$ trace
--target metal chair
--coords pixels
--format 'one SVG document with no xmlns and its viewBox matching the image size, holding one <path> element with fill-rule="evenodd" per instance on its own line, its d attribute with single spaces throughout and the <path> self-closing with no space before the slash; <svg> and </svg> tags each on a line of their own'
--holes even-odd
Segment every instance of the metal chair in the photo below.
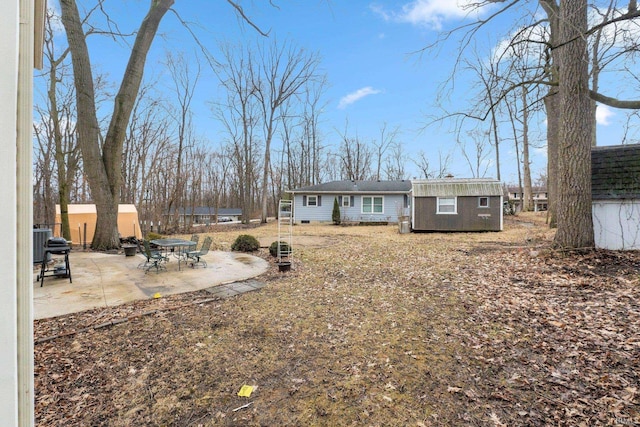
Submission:
<svg viewBox="0 0 640 427">
<path fill-rule="evenodd" d="M 202 264 L 206 269 L 207 265 L 205 260 L 201 258 L 207 254 L 211 246 L 212 242 L 212 237 L 207 236 L 204 241 L 201 248 L 195 251 L 190 251 L 186 254 L 188 262 L 190 262 L 191 267 L 195 267 L 198 264 Z"/>
<path fill-rule="evenodd" d="M 140 250 L 145 257 L 146 261 L 140 264 L 137 268 L 144 268 L 146 274 L 150 269 L 155 268 L 157 273 L 162 269 L 166 270 L 166 266 L 162 264 L 167 261 L 167 257 L 158 251 L 152 251 L 150 245 L 149 241 L 143 240 L 144 250 Z"/>
</svg>

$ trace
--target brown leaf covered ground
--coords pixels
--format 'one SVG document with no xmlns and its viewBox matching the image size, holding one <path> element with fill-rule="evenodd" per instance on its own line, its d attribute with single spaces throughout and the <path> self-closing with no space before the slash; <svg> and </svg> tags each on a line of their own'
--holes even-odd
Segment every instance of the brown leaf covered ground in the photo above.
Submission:
<svg viewBox="0 0 640 427">
<path fill-rule="evenodd" d="M 123 305 L 109 310 L 94 310 L 35 323 L 36 422 L 41 426 L 362 426 L 573 426 L 629 425 L 640 424 L 640 253 L 601 251 L 566 253 L 550 250 L 553 233 L 544 227 L 544 217 L 531 215 L 508 219 L 501 233 L 440 233 L 398 234 L 396 226 L 347 227 L 304 225 L 294 227 L 294 266 L 291 272 L 279 273 L 275 267 L 258 279 L 269 282 L 262 290 L 220 300 L 205 291 Z M 247 230 L 227 229 L 212 234 L 219 246 L 228 246 L 239 233 L 267 239 L 276 235 L 275 223 Z M 249 398 L 236 395 L 243 385 L 257 386 Z"/>
</svg>

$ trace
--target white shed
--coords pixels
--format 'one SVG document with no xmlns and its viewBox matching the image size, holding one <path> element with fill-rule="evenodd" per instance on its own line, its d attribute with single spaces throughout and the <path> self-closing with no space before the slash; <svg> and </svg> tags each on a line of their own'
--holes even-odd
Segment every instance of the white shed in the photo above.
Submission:
<svg viewBox="0 0 640 427">
<path fill-rule="evenodd" d="M 592 214 L 594 226 L 595 243 L 598 248 L 614 250 L 640 250 L 640 144 L 614 146 L 596 147 L 592 148 Z"/>
</svg>

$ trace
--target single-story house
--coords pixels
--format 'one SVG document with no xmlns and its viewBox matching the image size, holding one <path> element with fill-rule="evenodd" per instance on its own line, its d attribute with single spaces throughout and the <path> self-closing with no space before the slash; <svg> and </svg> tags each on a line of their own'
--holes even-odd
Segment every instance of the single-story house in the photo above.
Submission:
<svg viewBox="0 0 640 427">
<path fill-rule="evenodd" d="M 68 215 L 71 235 L 71 239 L 74 244 L 90 244 L 93 240 L 97 219 L 97 213 L 95 204 L 68 204 Z M 137 238 L 142 238 L 137 209 L 134 204 L 119 204 L 117 224 L 119 235 L 123 238 L 134 236 Z M 61 224 L 61 218 L 60 205 L 56 204 L 56 223 Z M 52 230 L 54 234 L 58 235 L 59 230 Z"/>
<path fill-rule="evenodd" d="M 338 201 L 341 221 L 346 222 L 371 223 L 397 223 L 399 216 L 408 215 L 410 198 L 411 184 L 410 180 L 386 181 L 369 181 L 341 180 L 289 190 L 286 192 L 292 195 L 293 201 L 293 224 L 301 224 L 315 222 L 331 222 L 334 203 L 334 199 Z"/>
<path fill-rule="evenodd" d="M 503 189 L 501 184 L 498 180 L 488 179 L 448 179 L 416 180 L 412 181 L 412 199 L 411 226 L 414 231 L 501 231 L 503 227 Z"/>
<path fill-rule="evenodd" d="M 180 216 L 179 223 L 183 225 L 188 222 L 187 218 L 193 216 L 193 224 L 202 224 L 207 225 L 218 222 L 224 222 L 239 221 L 242 214 L 242 209 L 238 208 L 218 208 L 203 206 L 192 208 L 191 207 L 179 208 L 178 212 Z M 175 215 L 176 209 L 171 209 L 171 215 Z"/>
<path fill-rule="evenodd" d="M 594 147 L 591 152 L 592 168 L 592 215 L 593 219 L 595 243 L 598 248 L 617 250 L 640 250 L 640 144 Z"/>
</svg>

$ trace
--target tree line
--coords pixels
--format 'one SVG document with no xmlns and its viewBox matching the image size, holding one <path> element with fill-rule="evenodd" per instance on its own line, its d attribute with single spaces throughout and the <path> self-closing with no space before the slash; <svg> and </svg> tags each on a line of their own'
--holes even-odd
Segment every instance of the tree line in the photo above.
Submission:
<svg viewBox="0 0 640 427">
<path fill-rule="evenodd" d="M 398 130 L 381 123 L 379 140 L 363 141 L 345 125 L 337 149 L 332 149 L 321 126 L 326 78 L 319 70 L 320 57 L 288 41 L 266 36 L 251 22 L 238 2 L 227 1 L 235 13 L 262 34 L 254 44 L 222 43 L 220 60 L 205 53 L 206 65 L 213 69 L 227 97 L 212 106 L 212 115 L 225 127 L 219 141 L 210 142 L 197 135 L 192 123 L 191 104 L 202 67 L 184 60 L 180 53 L 168 54 L 165 62 L 173 83 L 171 93 L 157 94 L 153 81 L 143 79 L 146 58 L 161 20 L 174 4 L 174 0 L 154 0 L 134 37 L 128 65 L 117 90 L 92 69 L 86 38 L 103 32 L 88 24 L 92 14 L 105 12 L 98 6 L 81 17 L 75 0 L 60 0 L 62 25 L 67 36 L 67 46 L 53 46 L 53 26 L 48 24 L 47 55 L 48 68 L 42 77 L 47 89 L 42 103 L 36 106 L 35 212 L 48 222 L 52 219 L 52 205 L 57 199 L 63 207 L 67 202 L 94 201 L 98 210 L 98 225 L 92 247 L 105 250 L 119 245 L 116 223 L 118 203 L 135 203 L 143 212 L 143 220 L 165 221 L 171 230 L 178 222 L 162 215 L 178 208 L 198 206 L 242 207 L 245 221 L 257 215 L 265 222 L 284 190 L 334 179 L 407 179 L 406 160 Z M 590 214 L 590 147 L 595 144 L 595 121 L 596 101 L 617 108 L 638 109 L 638 101 L 624 101 L 598 92 L 602 70 L 621 66 L 633 79 L 635 75 L 630 63 L 638 49 L 627 24 L 639 17 L 636 2 L 600 2 L 540 0 L 482 0 L 469 7 L 490 9 L 489 17 L 463 27 L 458 63 L 477 75 L 480 96 L 473 109 L 439 118 L 457 123 L 459 147 L 474 176 L 485 176 L 489 141 L 495 157 L 496 176 L 500 179 L 500 142 L 511 139 L 516 149 L 525 197 L 532 192 L 529 162 L 530 114 L 543 111 L 547 119 L 546 135 L 549 163 L 547 172 L 552 227 L 557 225 L 556 244 L 561 247 L 593 247 L 593 229 Z M 508 40 L 508 47 L 496 51 L 489 61 L 466 55 L 480 31 L 490 20 L 522 5 L 523 15 Z M 439 153 L 439 163 L 434 169 L 423 151 L 411 159 L 424 178 L 444 176 L 452 155 Z M 462 124 L 471 119 L 491 123 L 488 129 L 467 130 Z M 498 120 L 505 115 L 513 131 L 506 138 Z M 588 10 L 596 10 L 601 21 L 589 27 Z M 455 31 L 442 33 L 442 40 L 452 39 Z M 110 28 L 110 37 L 124 38 Z M 472 150 L 467 149 L 468 140 L 476 143 Z"/>
<path fill-rule="evenodd" d="M 154 76 L 144 79 L 139 66 L 131 65 L 145 55 L 136 50 L 150 48 L 149 41 L 140 35 L 147 27 L 141 27 L 132 50 L 132 57 L 119 88 L 91 68 L 87 40 L 97 32 L 94 26 L 82 27 L 97 9 L 82 17 L 74 0 L 61 1 L 61 17 L 49 9 L 46 22 L 45 69 L 36 77 L 42 96 L 36 100 L 34 128 L 34 223 L 54 224 L 56 203 L 60 205 L 63 236 L 70 238 L 70 226 L 66 211 L 69 203 L 96 203 L 100 224 L 110 224 L 114 217 L 113 202 L 137 205 L 144 230 L 155 224 L 167 232 L 179 231 L 180 223 L 178 213 L 185 209 L 204 206 L 215 212 L 220 208 L 242 208 L 244 222 L 273 215 L 284 190 L 339 179 L 405 179 L 407 158 L 399 138 L 400 130 L 380 124 L 380 141 L 364 141 L 351 132 L 346 122 L 337 148 L 328 142 L 321 124 L 327 78 L 317 70 L 320 60 L 318 53 L 308 52 L 290 41 L 258 37 L 254 43 L 223 42 L 220 46 L 221 58 L 204 64 L 185 58 L 183 52 L 167 52 L 162 66 L 169 77 L 168 91 Z M 199 134 L 193 123 L 192 102 L 204 69 L 207 65 L 213 69 L 226 96 L 211 105 L 211 117 L 223 125 L 224 131 L 215 142 Z M 109 226 L 94 238 L 93 248 L 116 247 L 118 237 Z M 145 21 L 159 20 L 173 2 L 167 2 L 159 12 L 153 3 Z M 423 173 L 434 175 L 423 152 L 418 165 Z M 67 43 L 62 42 L 55 30 L 62 27 L 67 31 Z M 192 216 L 182 225 L 189 228 L 193 220 Z M 441 163 L 441 175 L 447 166 Z"/>
</svg>

